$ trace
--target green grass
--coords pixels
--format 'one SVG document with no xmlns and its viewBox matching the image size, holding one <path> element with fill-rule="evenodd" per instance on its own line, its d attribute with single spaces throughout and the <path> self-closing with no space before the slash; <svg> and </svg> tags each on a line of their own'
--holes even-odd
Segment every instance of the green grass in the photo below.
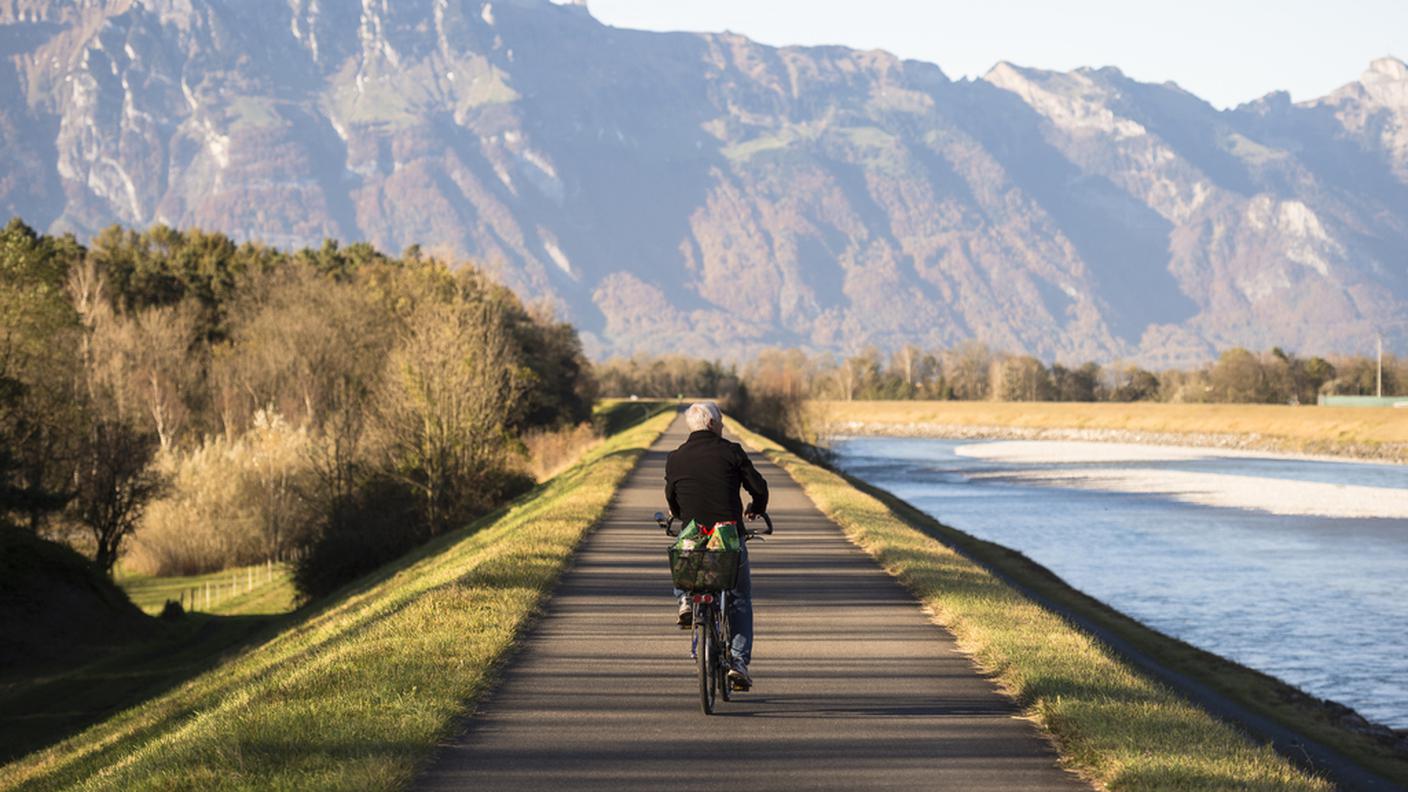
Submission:
<svg viewBox="0 0 1408 792">
<path fill-rule="evenodd" d="M 1101 643 L 1020 594 L 980 566 L 927 533 L 940 526 L 911 509 L 906 514 L 829 470 L 805 462 L 776 443 L 733 424 L 736 432 L 786 470 L 828 516 L 931 609 L 938 622 L 953 632 L 964 650 L 1052 737 L 1064 765 L 1105 789 L 1164 789 L 1331 790 L 1329 782 L 1309 776 L 1267 747 L 1251 743 L 1242 734 L 1133 669 Z"/>
<path fill-rule="evenodd" d="M 432 542 L 284 624 L 275 635 L 174 690 L 125 711 L 69 739 L 0 769 L 0 789 L 377 789 L 404 786 L 490 682 L 521 627 L 532 617 L 583 536 L 598 519 L 637 459 L 674 417 L 662 404 L 645 421 L 595 446 L 578 464 L 502 510 Z"/>
<path fill-rule="evenodd" d="M 204 575 L 159 577 L 136 575 L 118 577 L 117 581 L 136 605 L 149 615 L 158 615 L 168 600 L 180 601 L 184 595 L 188 611 L 228 615 L 273 615 L 292 611 L 299 597 L 293 583 L 291 568 L 284 563 L 270 567 L 263 565 L 233 568 Z M 206 606 L 205 592 L 209 589 L 211 604 Z"/>
</svg>

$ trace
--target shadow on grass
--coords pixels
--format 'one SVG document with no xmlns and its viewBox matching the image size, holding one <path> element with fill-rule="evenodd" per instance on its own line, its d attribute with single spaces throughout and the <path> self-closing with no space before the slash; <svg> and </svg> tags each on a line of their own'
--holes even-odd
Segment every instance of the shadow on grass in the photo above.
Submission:
<svg viewBox="0 0 1408 792">
<path fill-rule="evenodd" d="M 269 639 L 293 614 L 266 616 L 216 616 L 194 613 L 178 623 L 164 624 L 158 638 L 118 649 L 99 658 L 80 656 L 67 663 L 9 670 L 0 679 L 0 763 L 6 763 L 59 742 L 123 710 L 133 707 L 176 687 L 223 662 L 230 655 Z"/>
</svg>

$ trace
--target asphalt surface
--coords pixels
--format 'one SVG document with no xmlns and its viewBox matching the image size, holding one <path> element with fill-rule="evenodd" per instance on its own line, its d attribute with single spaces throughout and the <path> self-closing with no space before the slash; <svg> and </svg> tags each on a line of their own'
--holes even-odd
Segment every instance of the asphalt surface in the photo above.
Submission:
<svg viewBox="0 0 1408 792">
<path fill-rule="evenodd" d="M 650 517 L 663 506 L 664 456 L 688 434 L 681 419 L 647 453 L 618 494 L 603 524 L 589 537 L 497 686 L 466 723 L 467 733 L 441 749 L 415 786 L 429 790 L 690 790 L 694 789 L 769 790 L 946 789 L 979 790 L 1089 789 L 1057 766 L 1054 750 L 957 648 L 951 634 L 933 624 L 914 599 L 824 517 L 785 472 L 755 454 L 755 463 L 770 485 L 775 536 L 750 546 L 755 607 L 754 689 L 719 705 L 715 717 L 701 714 L 688 632 L 677 628 L 666 556 L 667 541 Z"/>
</svg>

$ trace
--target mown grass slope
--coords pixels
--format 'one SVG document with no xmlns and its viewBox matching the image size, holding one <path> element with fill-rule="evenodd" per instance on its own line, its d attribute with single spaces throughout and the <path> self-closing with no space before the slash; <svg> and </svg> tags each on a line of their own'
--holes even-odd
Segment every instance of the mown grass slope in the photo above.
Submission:
<svg viewBox="0 0 1408 792">
<path fill-rule="evenodd" d="M 807 406 L 813 423 L 846 431 L 846 426 L 863 425 L 866 432 L 903 435 L 940 433 L 947 427 L 1053 430 L 1067 429 L 1186 436 L 1190 443 L 1223 435 L 1246 447 L 1310 453 L 1346 454 L 1408 460 L 1408 409 L 1232 404 L 1095 403 L 912 401 L 812 401 Z"/>
<path fill-rule="evenodd" d="M 403 786 L 474 698 L 485 689 L 521 626 L 530 618 L 587 530 L 596 522 L 643 450 L 665 429 L 674 414 L 657 414 L 594 447 L 579 463 L 505 509 L 431 543 L 347 589 L 263 643 L 173 691 L 128 710 L 65 741 L 0 769 L 0 789 L 379 789 Z"/>
<path fill-rule="evenodd" d="M 1093 638 L 1022 595 L 977 564 L 907 522 L 882 501 L 854 487 L 840 475 L 804 461 L 772 441 L 733 424 L 743 439 L 785 469 L 828 516 L 918 597 L 957 638 L 960 644 L 1053 738 L 1064 764 L 1104 788 L 1133 790 L 1206 789 L 1280 790 L 1329 790 L 1333 786 L 1300 770 L 1267 747 L 1254 744 L 1240 733 L 1141 674 Z"/>
</svg>

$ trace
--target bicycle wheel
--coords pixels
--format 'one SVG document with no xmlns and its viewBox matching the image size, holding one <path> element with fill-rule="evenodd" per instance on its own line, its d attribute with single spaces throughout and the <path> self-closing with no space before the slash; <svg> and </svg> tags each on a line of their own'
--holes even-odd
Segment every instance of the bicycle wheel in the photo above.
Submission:
<svg viewBox="0 0 1408 792">
<path fill-rule="evenodd" d="M 719 627 L 719 633 L 717 639 L 719 662 L 716 663 L 716 685 L 724 702 L 731 702 L 731 691 L 727 676 L 730 667 L 731 657 L 731 637 L 726 613 L 721 613 L 717 623 Z"/>
<path fill-rule="evenodd" d="M 702 712 L 706 715 L 713 714 L 717 685 L 717 673 L 718 663 L 714 621 L 715 617 L 712 608 L 705 607 L 700 609 L 701 623 L 697 624 L 700 634 L 697 650 L 701 703 Z"/>
</svg>

